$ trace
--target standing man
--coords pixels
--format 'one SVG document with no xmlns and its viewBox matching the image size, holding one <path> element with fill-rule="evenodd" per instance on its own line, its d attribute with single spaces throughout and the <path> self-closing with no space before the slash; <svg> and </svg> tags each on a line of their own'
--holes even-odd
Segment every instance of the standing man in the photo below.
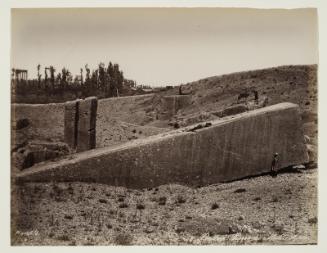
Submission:
<svg viewBox="0 0 327 253">
<path fill-rule="evenodd" d="M 255 103 L 258 104 L 258 98 L 259 100 L 258 92 L 255 90 L 253 90 Z"/>
<path fill-rule="evenodd" d="M 277 175 L 277 170 L 279 159 L 279 154 L 277 153 L 275 153 L 273 157 L 273 160 L 271 166 L 271 175 L 272 177 L 276 177 Z"/>
</svg>

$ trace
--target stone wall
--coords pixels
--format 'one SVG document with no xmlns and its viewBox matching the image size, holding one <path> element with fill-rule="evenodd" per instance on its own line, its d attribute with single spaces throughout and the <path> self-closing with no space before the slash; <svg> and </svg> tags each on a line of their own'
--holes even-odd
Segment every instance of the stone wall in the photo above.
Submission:
<svg viewBox="0 0 327 253">
<path fill-rule="evenodd" d="M 52 162 L 42 165 L 38 165 L 21 172 L 17 177 L 17 181 L 82 181 L 103 183 L 134 188 L 152 187 L 169 183 L 180 183 L 194 186 L 205 185 L 225 181 L 233 180 L 270 171 L 273 155 L 277 151 L 280 155 L 279 168 L 308 162 L 308 154 L 305 146 L 299 109 L 297 105 L 289 103 L 283 103 L 275 105 L 213 121 L 205 127 L 194 131 L 189 130 L 195 127 L 189 127 L 130 142 L 116 147 L 98 149 L 77 154 L 71 157 L 58 162 Z"/>
</svg>

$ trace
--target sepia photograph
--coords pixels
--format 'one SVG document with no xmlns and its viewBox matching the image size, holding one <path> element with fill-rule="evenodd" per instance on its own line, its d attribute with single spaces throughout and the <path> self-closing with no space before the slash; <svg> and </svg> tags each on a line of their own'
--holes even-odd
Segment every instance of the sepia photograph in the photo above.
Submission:
<svg viewBox="0 0 327 253">
<path fill-rule="evenodd" d="M 10 20 L 10 246 L 68 246 L 173 245 L 317 245 L 318 241 L 318 37 L 318 13 L 316 8 L 229 8 L 225 7 L 195 8 L 177 7 L 163 8 L 11 8 Z"/>
</svg>

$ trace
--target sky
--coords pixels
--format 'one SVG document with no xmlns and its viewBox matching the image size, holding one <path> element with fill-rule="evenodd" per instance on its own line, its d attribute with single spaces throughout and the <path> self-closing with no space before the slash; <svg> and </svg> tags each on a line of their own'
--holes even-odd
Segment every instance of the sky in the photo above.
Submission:
<svg viewBox="0 0 327 253">
<path fill-rule="evenodd" d="M 96 69 L 99 62 L 107 64 L 111 61 L 119 64 L 126 78 L 135 80 L 139 84 L 155 86 L 177 85 L 216 75 L 283 65 L 298 64 L 318 64 L 318 47 L 317 14 L 316 9 L 295 9 L 291 10 L 275 9 L 214 8 L 107 8 L 67 9 L 12 9 L 11 26 L 11 67 L 29 70 L 29 78 L 36 78 L 38 63 L 42 68 L 52 65 L 59 71 L 65 66 L 75 75 L 87 64 L 92 69 Z"/>
</svg>

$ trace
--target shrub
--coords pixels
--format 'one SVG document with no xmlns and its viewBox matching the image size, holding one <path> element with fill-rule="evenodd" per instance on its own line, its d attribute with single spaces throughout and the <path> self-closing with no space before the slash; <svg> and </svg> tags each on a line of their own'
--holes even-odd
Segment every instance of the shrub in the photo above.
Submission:
<svg viewBox="0 0 327 253">
<path fill-rule="evenodd" d="M 107 203 L 107 200 L 103 199 L 99 199 L 99 202 L 102 203 Z"/>
<path fill-rule="evenodd" d="M 141 210 L 145 209 L 145 208 L 144 204 L 138 203 L 136 206 L 137 209 Z"/>
<path fill-rule="evenodd" d="M 124 197 L 119 197 L 118 200 L 118 202 L 123 202 L 124 201 Z"/>
<path fill-rule="evenodd" d="M 127 208 L 128 206 L 128 204 L 126 203 L 121 203 L 119 206 L 119 208 Z"/>
<path fill-rule="evenodd" d="M 119 245 L 131 245 L 133 239 L 131 235 L 125 232 L 125 233 L 122 232 L 117 234 L 114 237 L 114 244 Z"/>
<path fill-rule="evenodd" d="M 240 189 L 237 189 L 233 192 L 236 193 L 241 193 L 246 192 L 246 189 L 242 188 L 238 188 Z"/>
<path fill-rule="evenodd" d="M 275 195 L 272 200 L 272 202 L 278 202 L 278 199 Z"/>
<path fill-rule="evenodd" d="M 58 236 L 57 239 L 63 241 L 69 241 L 70 239 L 68 235 L 66 234 L 65 234 Z"/>
<path fill-rule="evenodd" d="M 317 217 L 312 217 L 314 218 L 309 218 L 308 221 L 308 223 L 313 224 L 317 224 L 318 220 Z"/>
<path fill-rule="evenodd" d="M 158 203 L 160 205 L 165 205 L 167 200 L 168 199 L 164 196 L 162 197 L 160 197 Z"/>
<path fill-rule="evenodd" d="M 177 197 L 177 203 L 181 204 L 186 202 L 186 200 L 183 196 L 179 195 Z"/>
<path fill-rule="evenodd" d="M 211 209 L 214 210 L 220 207 L 219 206 L 217 203 L 213 203 L 211 206 Z"/>
</svg>

